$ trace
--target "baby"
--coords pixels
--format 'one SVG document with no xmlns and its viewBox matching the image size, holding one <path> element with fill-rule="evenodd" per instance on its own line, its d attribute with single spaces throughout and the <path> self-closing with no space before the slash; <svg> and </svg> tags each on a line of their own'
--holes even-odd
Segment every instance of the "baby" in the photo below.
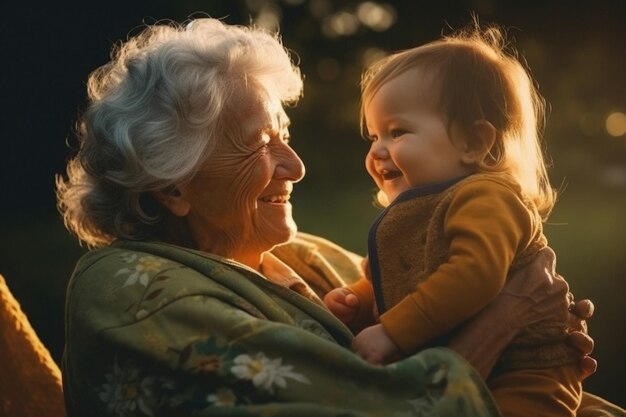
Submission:
<svg viewBox="0 0 626 417">
<path fill-rule="evenodd" d="M 371 67 L 363 76 L 361 119 L 363 133 L 372 143 L 365 162 L 367 170 L 379 187 L 378 200 L 386 208 L 374 222 L 368 236 L 369 279 L 329 292 L 324 300 L 330 311 L 354 330 L 365 329 L 356 335 L 353 347 L 364 358 L 375 363 L 385 363 L 432 345 L 443 345 L 457 328 L 486 306 L 502 289 L 510 273 L 529 262 L 547 243 L 541 227 L 555 204 L 555 193 L 549 183 L 539 135 L 544 103 L 515 53 L 507 50 L 503 32 L 496 27 L 480 28 L 477 23 L 468 29 L 425 45 L 391 55 Z M 505 351 L 487 382 L 504 416 L 574 416 L 582 394 L 576 355 L 565 343 L 565 324 L 545 321 L 524 329 Z"/>
</svg>

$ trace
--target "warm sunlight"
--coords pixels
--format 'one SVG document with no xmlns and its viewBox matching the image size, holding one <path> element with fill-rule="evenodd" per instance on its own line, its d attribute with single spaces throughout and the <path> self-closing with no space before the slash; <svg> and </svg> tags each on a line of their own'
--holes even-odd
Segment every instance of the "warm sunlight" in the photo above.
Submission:
<svg viewBox="0 0 626 417">
<path fill-rule="evenodd" d="M 597 309 L 588 323 L 599 371 L 582 382 L 587 402 L 575 415 L 626 417 L 626 413 L 588 405 L 594 397 L 626 408 L 625 371 L 626 336 L 614 318 L 626 316 L 626 80 L 624 68 L 626 0 L 516 2 L 503 0 L 426 1 L 406 0 L 127 0 L 123 2 L 3 1 L 0 39 L 3 108 L 0 233 L 0 417 L 199 414 L 241 413 L 316 414 L 321 403 L 337 403 L 319 413 L 455 416 L 462 413 L 430 411 L 449 389 L 466 396 L 466 386 L 438 379 L 444 370 L 455 378 L 475 371 L 456 372 L 451 366 L 429 366 L 414 373 L 393 367 L 370 369 L 366 362 L 349 359 L 353 336 L 382 313 L 370 301 L 348 328 L 318 305 L 329 290 L 371 274 L 368 262 L 379 249 L 374 227 L 393 211 L 375 198 L 379 188 L 365 166 L 372 143 L 361 130 L 361 90 L 365 69 L 393 54 L 482 27 L 487 40 L 501 45 L 493 25 L 502 31 L 504 48 L 531 78 L 518 85 L 472 52 L 430 79 L 425 66 L 445 67 L 434 52 L 405 65 L 424 65 L 419 78 L 389 94 L 388 113 L 404 106 L 415 132 L 399 118 L 383 126 L 394 145 L 411 143 L 389 158 L 383 153 L 376 173 L 391 181 L 429 169 L 445 178 L 457 169 L 458 155 L 445 139 L 458 134 L 461 146 L 523 136 L 539 146 L 493 146 L 484 159 L 495 167 L 502 152 L 515 154 L 516 182 L 503 173 L 497 208 L 464 192 L 461 198 L 440 194 L 437 212 L 461 212 L 461 216 L 433 217 L 434 198 L 423 207 L 437 235 L 479 235 L 474 230 L 443 231 L 441 225 L 483 226 L 495 245 L 487 263 L 477 260 L 486 270 L 523 267 L 544 242 L 509 244 L 514 236 L 501 236 L 497 219 L 527 241 L 542 234 L 557 257 L 556 268 L 540 268 L 542 278 L 555 271 L 566 280 L 570 290 L 543 292 L 554 301 L 570 291 L 578 300 L 590 299 Z M 2 299 L 2 275 L 34 332 L 59 367 L 66 366 L 65 390 L 71 410 L 59 415 L 50 401 L 33 394 L 33 384 L 18 384 L 11 370 L 28 372 L 29 368 L 3 336 L 2 309 L 17 305 Z M 408 212 L 389 222 L 398 225 L 380 258 L 408 274 L 418 270 L 412 248 L 446 248 L 438 237 L 427 238 L 427 227 L 406 223 L 421 197 L 391 207 Z M 530 202 L 539 174 L 525 173 L 545 159 L 550 186 L 557 190 L 558 200 L 547 221 L 539 221 Z M 535 309 L 510 308 L 492 321 L 519 332 Z M 462 301 L 442 299 L 441 308 L 457 314 L 470 298 L 476 311 L 478 297 L 458 292 Z M 175 255 L 205 258 L 192 267 L 167 257 Z M 380 291 L 416 289 L 377 280 Z M 484 349 L 497 347 L 483 339 L 475 353 L 486 364 Z M 537 111 L 529 86 L 539 90 L 544 111 Z M 433 142 L 433 159 L 414 154 Z M 498 363 L 498 378 L 503 374 L 513 351 Z M 526 363 L 526 340 L 513 343 Z M 140 250 L 143 245 L 163 248 L 159 256 Z M 510 340 L 488 325 L 490 335 L 507 344 Z M 456 209 L 462 199 L 485 208 Z M 397 373 L 407 380 L 396 388 L 391 381 Z M 291 347 L 315 354 L 311 360 L 303 353 L 282 351 Z M 479 221 L 466 223 L 462 216 L 471 212 Z M 464 413 L 472 417 L 496 417 L 493 413 Z M 293 398 L 295 408 L 275 409 Z M 8 412 L 6 406 L 26 408 L 29 412 Z M 18 391 L 18 401 L 6 402 L 9 393 Z M 407 403 L 403 398 L 412 388 L 419 388 Z M 517 113 L 535 114 L 528 124 Z M 417 382 L 424 374 L 440 382 Z M 525 91 L 520 110 L 516 90 Z M 422 140 L 427 129 L 437 141 Z M 516 131 L 504 136 L 509 120 Z M 320 349 L 308 343 L 321 337 Z M 465 255 L 474 250 L 455 244 Z M 251 331 L 235 341 L 230 337 Z"/>
</svg>

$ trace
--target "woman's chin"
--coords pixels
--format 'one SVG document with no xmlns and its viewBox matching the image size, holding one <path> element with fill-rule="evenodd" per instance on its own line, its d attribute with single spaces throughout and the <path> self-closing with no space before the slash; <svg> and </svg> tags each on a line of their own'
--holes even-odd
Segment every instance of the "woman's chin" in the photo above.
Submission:
<svg viewBox="0 0 626 417">
<path fill-rule="evenodd" d="M 297 227 L 294 221 L 292 220 L 279 227 L 274 227 L 272 232 L 265 236 L 266 240 L 272 247 L 284 244 L 289 242 L 293 240 L 297 233 Z"/>
<path fill-rule="evenodd" d="M 264 246 L 268 248 L 268 250 L 276 246 L 289 242 L 295 238 L 297 231 L 297 226 L 291 215 L 290 208 L 289 212 L 279 216 L 273 215 L 260 215 L 263 214 L 258 212 L 259 216 L 254 223 L 251 232 L 256 237 L 252 238 L 264 243 Z"/>
</svg>

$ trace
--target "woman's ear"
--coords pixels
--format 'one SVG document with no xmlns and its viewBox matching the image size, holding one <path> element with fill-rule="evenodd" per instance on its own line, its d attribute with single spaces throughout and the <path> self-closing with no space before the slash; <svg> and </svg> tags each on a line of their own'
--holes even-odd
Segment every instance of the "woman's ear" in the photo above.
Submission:
<svg viewBox="0 0 626 417">
<path fill-rule="evenodd" d="M 156 191 L 152 193 L 153 197 L 174 215 L 178 217 L 184 217 L 189 213 L 191 206 L 190 204 L 184 196 L 184 194 L 179 187 L 172 186 L 160 191 Z"/>
<path fill-rule="evenodd" d="M 495 143 L 497 132 L 495 127 L 489 122 L 485 120 L 480 120 L 473 123 L 466 142 L 464 155 L 462 157 L 462 161 L 467 164 L 475 164 L 481 162 L 489 152 Z"/>
</svg>

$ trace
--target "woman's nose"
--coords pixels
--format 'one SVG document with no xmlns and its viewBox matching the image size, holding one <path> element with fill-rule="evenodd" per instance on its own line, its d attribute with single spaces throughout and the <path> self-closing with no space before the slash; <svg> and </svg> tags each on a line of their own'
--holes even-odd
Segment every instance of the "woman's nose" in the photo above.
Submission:
<svg viewBox="0 0 626 417">
<path fill-rule="evenodd" d="M 278 179 L 282 179 L 289 180 L 293 182 L 298 182 L 305 176 L 305 167 L 302 161 L 296 152 L 288 144 L 284 144 L 280 149 L 276 156 L 277 160 L 277 164 L 275 170 L 275 177 Z"/>
</svg>

